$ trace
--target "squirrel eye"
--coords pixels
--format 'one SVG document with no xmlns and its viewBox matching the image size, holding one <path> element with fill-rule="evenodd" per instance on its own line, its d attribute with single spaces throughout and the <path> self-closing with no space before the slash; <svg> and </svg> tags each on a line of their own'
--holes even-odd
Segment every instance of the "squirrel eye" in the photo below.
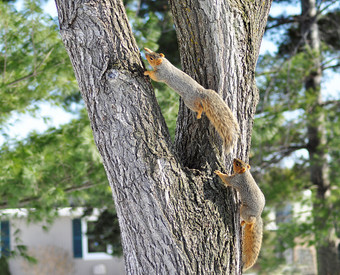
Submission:
<svg viewBox="0 0 340 275">
<path fill-rule="evenodd" d="M 150 57 L 150 60 L 153 60 L 153 57 Z"/>
</svg>

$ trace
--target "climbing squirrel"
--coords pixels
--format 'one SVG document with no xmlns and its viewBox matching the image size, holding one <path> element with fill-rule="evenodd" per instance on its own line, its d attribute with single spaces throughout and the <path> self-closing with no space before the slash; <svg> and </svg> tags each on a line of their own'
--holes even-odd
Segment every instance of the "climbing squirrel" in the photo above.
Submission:
<svg viewBox="0 0 340 275">
<path fill-rule="evenodd" d="M 222 180 L 225 185 L 233 187 L 239 192 L 241 203 L 240 213 L 242 221 L 241 226 L 245 226 L 243 230 L 242 246 L 243 254 L 242 252 L 243 272 L 254 265 L 258 257 L 262 243 L 263 225 L 261 214 L 265 205 L 265 198 L 262 192 L 253 178 L 249 170 L 251 166 L 241 160 L 234 158 L 233 164 L 234 174 L 230 176 L 226 174 L 224 174 L 217 170 L 215 172 Z"/>
<path fill-rule="evenodd" d="M 148 75 L 152 80 L 165 83 L 181 96 L 186 106 L 193 111 L 197 113 L 197 119 L 201 119 L 202 112 L 205 112 L 208 118 L 215 128 L 223 140 L 224 148 L 228 154 L 236 143 L 239 135 L 239 124 L 229 108 L 220 96 L 215 91 L 205 88 L 199 84 L 192 78 L 188 75 L 171 64 L 162 53 L 156 53 L 147 48 L 144 48 L 147 60 L 154 70 L 152 71 L 145 71 L 143 75 Z"/>
</svg>

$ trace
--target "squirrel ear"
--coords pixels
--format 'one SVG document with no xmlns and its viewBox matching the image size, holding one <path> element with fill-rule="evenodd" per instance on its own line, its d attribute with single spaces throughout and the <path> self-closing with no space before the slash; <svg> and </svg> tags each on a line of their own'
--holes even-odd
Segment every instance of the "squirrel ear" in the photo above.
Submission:
<svg viewBox="0 0 340 275">
<path fill-rule="evenodd" d="M 160 55 L 162 58 L 165 57 L 163 53 L 160 53 Z"/>
</svg>

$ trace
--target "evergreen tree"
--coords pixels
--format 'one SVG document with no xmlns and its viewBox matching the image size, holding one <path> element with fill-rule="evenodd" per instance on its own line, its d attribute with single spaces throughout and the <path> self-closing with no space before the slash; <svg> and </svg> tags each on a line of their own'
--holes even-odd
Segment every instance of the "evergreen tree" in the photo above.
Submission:
<svg viewBox="0 0 340 275">
<path fill-rule="evenodd" d="M 268 20 L 267 32 L 272 35 L 280 32 L 280 38 L 277 42 L 279 50 L 275 56 L 264 55 L 258 64 L 258 80 L 261 97 L 254 129 L 253 161 L 260 169 L 258 180 L 267 184 L 266 193 L 270 205 L 278 207 L 290 202 L 299 201 L 310 205 L 312 210 L 307 220 L 291 220 L 291 224 L 281 224 L 276 238 L 277 244 L 283 249 L 293 246 L 300 242 L 305 242 L 316 247 L 319 274 L 339 274 L 334 270 L 340 270 L 338 246 L 339 240 L 339 220 L 337 216 L 339 205 L 337 201 L 339 185 L 339 135 L 340 131 L 339 120 L 339 111 L 340 101 L 339 92 L 327 96 L 323 86 L 327 81 L 327 69 L 339 74 L 339 29 L 340 14 L 339 5 L 334 1 L 301 0 L 301 14 L 272 18 Z M 292 167 L 284 168 L 282 165 L 288 157 L 295 162 Z M 311 201 L 303 197 L 303 190 L 312 190 Z"/>
</svg>

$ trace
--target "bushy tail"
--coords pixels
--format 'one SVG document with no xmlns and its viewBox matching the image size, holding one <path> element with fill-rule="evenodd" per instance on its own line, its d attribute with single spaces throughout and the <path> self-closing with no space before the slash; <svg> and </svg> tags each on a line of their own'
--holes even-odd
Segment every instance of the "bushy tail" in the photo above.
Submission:
<svg viewBox="0 0 340 275">
<path fill-rule="evenodd" d="M 263 228 L 262 218 L 257 216 L 255 224 L 248 224 L 246 223 L 244 228 L 243 235 L 242 255 L 243 267 L 243 271 L 247 270 L 248 269 L 254 265 L 258 257 L 261 248 L 262 240 L 262 232 Z"/>
<path fill-rule="evenodd" d="M 235 117 L 229 108 L 219 95 L 215 91 L 211 90 L 206 90 L 205 96 L 202 101 L 203 108 L 207 116 L 211 123 L 212 123 L 222 139 L 226 153 L 229 153 L 236 144 L 240 132 L 238 123 Z"/>
</svg>

